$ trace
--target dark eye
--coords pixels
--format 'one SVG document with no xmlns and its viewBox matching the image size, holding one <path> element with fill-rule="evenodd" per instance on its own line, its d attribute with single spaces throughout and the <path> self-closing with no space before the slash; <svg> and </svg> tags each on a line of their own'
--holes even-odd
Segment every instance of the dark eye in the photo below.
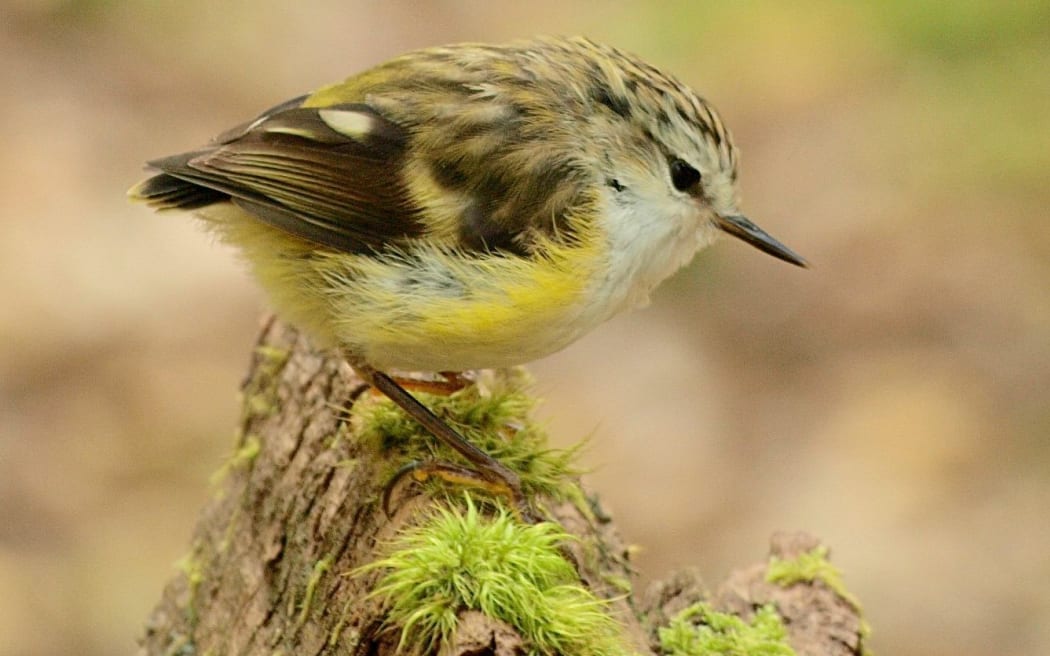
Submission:
<svg viewBox="0 0 1050 656">
<path fill-rule="evenodd" d="M 699 171 L 681 159 L 673 158 L 670 162 L 670 174 L 673 185 L 679 191 L 686 192 L 700 181 L 701 175 Z"/>
</svg>

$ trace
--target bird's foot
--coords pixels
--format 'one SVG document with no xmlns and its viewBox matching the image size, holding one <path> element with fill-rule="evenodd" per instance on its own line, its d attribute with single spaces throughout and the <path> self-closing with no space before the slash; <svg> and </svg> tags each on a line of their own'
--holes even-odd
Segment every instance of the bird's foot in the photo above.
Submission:
<svg viewBox="0 0 1050 656">
<path fill-rule="evenodd" d="M 501 465 L 498 470 L 476 469 L 443 461 L 431 460 L 429 461 L 414 461 L 399 469 L 384 488 L 382 502 L 384 511 L 389 517 L 392 513 L 392 502 L 396 491 L 403 482 L 410 481 L 424 483 L 432 478 L 436 478 L 453 485 L 470 488 L 479 489 L 506 500 L 517 517 L 526 523 L 537 523 L 522 491 L 519 476 Z"/>
</svg>

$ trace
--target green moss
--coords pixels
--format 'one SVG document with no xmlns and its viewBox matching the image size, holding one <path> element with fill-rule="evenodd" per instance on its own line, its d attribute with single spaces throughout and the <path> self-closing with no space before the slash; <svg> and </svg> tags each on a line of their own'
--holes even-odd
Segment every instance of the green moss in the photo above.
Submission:
<svg viewBox="0 0 1050 656">
<path fill-rule="evenodd" d="M 750 624 L 737 616 L 714 611 L 708 604 L 698 603 L 687 608 L 673 618 L 668 626 L 660 629 L 658 633 L 661 651 L 672 656 L 703 656 L 708 655 L 737 656 L 794 656 L 795 652 L 787 642 L 784 626 L 772 605 L 760 606 Z"/>
<path fill-rule="evenodd" d="M 334 449 L 339 448 L 343 441 L 348 435 L 350 429 L 346 422 L 342 421 L 341 420 L 335 432 L 324 440 L 325 448 Z"/>
<path fill-rule="evenodd" d="M 766 581 L 784 587 L 800 583 L 809 583 L 820 581 L 837 595 L 849 603 L 858 613 L 862 615 L 862 608 L 858 599 L 846 589 L 841 571 L 828 560 L 829 548 L 825 545 L 818 546 L 794 559 L 787 560 L 771 557 L 767 566 Z M 861 654 L 871 655 L 865 644 L 872 632 L 871 624 L 861 615 L 860 633 L 862 649 Z"/>
<path fill-rule="evenodd" d="M 361 462 L 360 459 L 354 458 L 346 458 L 340 460 L 336 462 L 334 466 L 341 469 L 351 470 L 355 469 L 360 466 Z"/>
<path fill-rule="evenodd" d="M 404 532 L 391 545 L 390 555 L 363 568 L 362 572 L 380 570 L 384 572 L 372 594 L 388 603 L 388 622 L 401 627 L 400 647 L 416 653 L 431 652 L 454 635 L 460 611 L 476 610 L 512 625 L 524 638 L 530 655 L 568 653 L 584 655 L 626 654 L 630 652 L 617 622 L 607 613 L 606 603 L 580 585 L 574 568 L 563 556 L 558 547 L 570 538 L 559 526 L 549 523 L 521 524 L 502 508 L 492 517 L 482 516 L 467 495 L 465 510 L 439 509 L 421 525 Z"/>
<path fill-rule="evenodd" d="M 316 594 L 317 588 L 322 578 L 331 568 L 331 557 L 326 557 L 316 562 L 312 570 L 311 575 L 307 582 L 295 627 L 297 630 L 301 628 L 308 617 Z"/>
<path fill-rule="evenodd" d="M 609 585 L 618 590 L 625 595 L 629 595 L 633 590 L 633 586 L 631 582 L 627 577 L 616 575 L 603 575 L 602 580 Z"/>
<path fill-rule="evenodd" d="M 245 398 L 244 407 L 251 417 L 268 417 L 274 415 L 278 409 L 275 403 L 275 397 L 270 390 L 265 390 L 263 393 L 251 394 Z"/>
<path fill-rule="evenodd" d="M 261 345 L 254 348 L 255 353 L 260 356 L 260 362 L 259 367 L 269 375 L 272 376 L 279 372 L 287 362 L 291 352 L 290 350 L 267 345 Z"/>
<path fill-rule="evenodd" d="M 198 620 L 197 601 L 199 588 L 204 579 L 204 566 L 201 560 L 201 547 L 199 543 L 195 543 L 190 551 L 176 562 L 176 568 L 186 577 L 187 593 L 185 611 L 188 622 L 191 627 L 195 627 Z"/>
<path fill-rule="evenodd" d="M 172 634 L 172 639 L 165 652 L 165 656 L 194 656 L 197 652 L 196 646 L 191 636 L 176 632 Z"/>
<path fill-rule="evenodd" d="M 468 440 L 521 475 L 523 490 L 528 494 L 542 493 L 561 499 L 582 497 L 568 478 L 580 472 L 572 465 L 579 447 L 565 450 L 553 449 L 548 446 L 546 432 L 531 419 L 530 414 L 536 401 L 528 392 L 529 379 L 522 369 L 495 372 L 490 378 L 449 395 L 414 393 L 418 399 Z M 367 393 L 356 401 L 351 411 L 361 439 L 375 443 L 385 450 L 395 450 L 399 455 L 399 462 L 391 466 L 390 475 L 407 460 L 439 460 L 456 462 L 459 458 L 387 398 Z"/>
<path fill-rule="evenodd" d="M 355 599 L 351 595 L 344 603 L 339 616 L 338 620 L 329 635 L 327 643 L 328 647 L 335 647 L 343 638 L 343 632 L 350 617 L 351 613 L 351 607 Z M 356 630 L 351 630 L 345 639 L 346 641 L 344 648 L 347 653 L 353 653 L 360 641 L 360 633 Z"/>
<path fill-rule="evenodd" d="M 839 596 L 848 601 L 855 608 L 859 609 L 859 603 L 845 587 L 841 571 L 828 560 L 829 549 L 824 545 L 819 545 L 812 550 L 804 553 L 794 559 L 784 560 L 774 556 L 770 558 L 765 578 L 768 582 L 785 587 L 801 582 L 810 583 L 816 581 L 820 581 Z"/>
<path fill-rule="evenodd" d="M 261 439 L 256 435 L 251 434 L 246 436 L 241 444 L 227 460 L 223 464 L 220 468 L 211 475 L 209 483 L 213 486 L 217 486 L 222 483 L 230 472 L 250 465 L 258 456 L 261 451 Z"/>
</svg>

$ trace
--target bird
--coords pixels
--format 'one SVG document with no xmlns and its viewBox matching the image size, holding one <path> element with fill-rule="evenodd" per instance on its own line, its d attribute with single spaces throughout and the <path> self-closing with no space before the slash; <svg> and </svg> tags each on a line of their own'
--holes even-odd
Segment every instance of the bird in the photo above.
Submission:
<svg viewBox="0 0 1050 656">
<path fill-rule="evenodd" d="M 129 190 L 129 196 L 158 210 L 191 210 L 217 237 L 238 249 L 280 316 L 307 332 L 322 347 L 337 349 L 358 374 L 465 459 L 467 466 L 438 462 L 413 464 L 414 475 L 471 481 L 507 494 L 515 505 L 527 507 L 518 474 L 464 438 L 414 397 L 391 371 L 455 372 L 516 366 L 559 351 L 616 314 L 646 305 L 655 287 L 725 233 L 788 263 L 807 267 L 807 261 L 748 219 L 738 207 L 738 149 L 715 107 L 675 77 L 623 50 L 583 37 L 538 37 L 501 44 L 463 43 L 412 51 L 336 83 L 277 105 L 198 148 L 147 162 L 154 174 Z"/>
</svg>

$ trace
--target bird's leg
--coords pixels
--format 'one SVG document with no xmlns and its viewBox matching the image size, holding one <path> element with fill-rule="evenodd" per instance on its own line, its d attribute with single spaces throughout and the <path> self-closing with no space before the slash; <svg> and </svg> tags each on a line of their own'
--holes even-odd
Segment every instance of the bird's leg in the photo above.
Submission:
<svg viewBox="0 0 1050 656">
<path fill-rule="evenodd" d="M 384 506 L 397 483 L 407 475 L 411 475 L 415 480 L 424 481 L 433 476 L 455 483 L 479 487 L 508 498 L 516 512 L 527 518 L 529 514 L 519 475 L 467 440 L 405 390 L 390 376 L 349 355 L 346 360 L 362 378 L 389 398 L 433 435 L 468 461 L 472 468 L 467 468 L 443 462 L 413 463 L 397 474 L 388 486 L 384 496 Z"/>
</svg>

